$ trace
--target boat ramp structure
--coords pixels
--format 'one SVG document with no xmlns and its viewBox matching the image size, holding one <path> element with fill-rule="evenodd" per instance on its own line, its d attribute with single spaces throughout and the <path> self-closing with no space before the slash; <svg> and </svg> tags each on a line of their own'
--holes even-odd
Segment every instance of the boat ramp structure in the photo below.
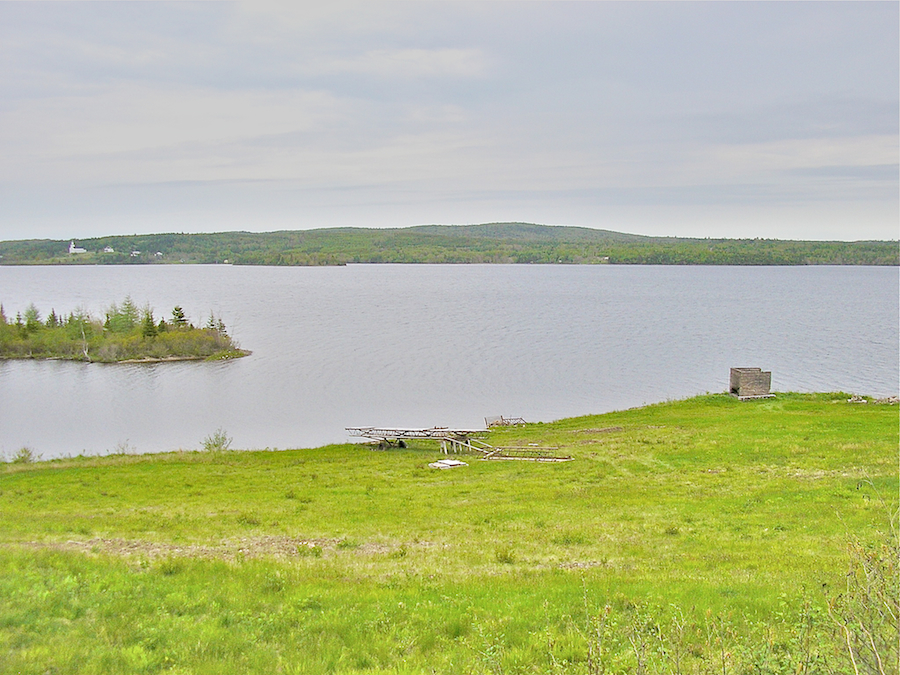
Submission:
<svg viewBox="0 0 900 675">
<path fill-rule="evenodd" d="M 485 417 L 485 423 L 487 428 L 495 427 L 523 425 L 527 423 L 522 417 L 514 417 L 494 416 L 492 417 Z"/>
<path fill-rule="evenodd" d="M 402 448 L 406 447 L 406 441 L 412 439 L 433 439 L 442 441 L 442 450 L 446 455 L 445 443 L 450 442 L 457 442 L 464 441 L 476 435 L 485 433 L 485 429 L 453 429 L 446 427 L 414 428 L 351 427 L 345 429 L 351 436 L 368 438 L 379 442 L 379 447 L 383 449 L 390 447 L 397 446 Z"/>
<path fill-rule="evenodd" d="M 541 462 L 555 462 L 570 461 L 573 457 L 566 455 L 560 455 L 558 447 L 543 447 L 535 445 L 524 447 L 495 447 L 475 437 L 489 433 L 489 429 L 455 429 L 447 427 L 413 428 L 349 427 L 345 430 L 353 437 L 367 438 L 377 442 L 379 449 L 385 449 L 395 446 L 405 448 L 409 439 L 429 439 L 439 441 L 442 454 L 470 454 L 479 455 L 486 460 L 519 460 Z"/>
</svg>

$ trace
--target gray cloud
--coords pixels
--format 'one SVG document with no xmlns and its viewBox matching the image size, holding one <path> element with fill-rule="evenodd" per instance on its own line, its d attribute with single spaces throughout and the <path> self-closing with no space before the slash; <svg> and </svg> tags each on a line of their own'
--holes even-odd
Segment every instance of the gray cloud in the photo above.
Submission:
<svg viewBox="0 0 900 675">
<path fill-rule="evenodd" d="M 77 237 L 119 231 L 119 226 L 157 232 L 174 219 L 186 228 L 219 229 L 225 215 L 230 226 L 257 230 L 354 224 L 374 226 L 517 219 L 608 227 L 607 216 L 641 232 L 697 235 L 700 222 L 711 236 L 755 236 L 754 211 L 785 228 L 780 237 L 833 238 L 845 216 L 844 238 L 896 238 L 898 173 L 898 6 L 894 3 L 613 3 L 517 2 L 341 3 L 315 9 L 280 3 L 0 3 L 0 195 L 0 238 L 43 236 L 78 223 Z M 659 214 L 666 207 L 679 210 L 678 218 Z"/>
</svg>

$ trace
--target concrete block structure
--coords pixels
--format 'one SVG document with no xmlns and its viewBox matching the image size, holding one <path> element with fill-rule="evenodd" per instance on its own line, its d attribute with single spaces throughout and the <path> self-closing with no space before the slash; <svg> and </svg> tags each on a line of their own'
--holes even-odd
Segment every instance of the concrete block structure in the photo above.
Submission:
<svg viewBox="0 0 900 675">
<path fill-rule="evenodd" d="M 771 398 L 775 395 L 770 393 L 771 383 L 771 371 L 763 371 L 759 368 L 730 368 L 730 377 L 729 393 L 741 400 L 757 398 Z"/>
</svg>

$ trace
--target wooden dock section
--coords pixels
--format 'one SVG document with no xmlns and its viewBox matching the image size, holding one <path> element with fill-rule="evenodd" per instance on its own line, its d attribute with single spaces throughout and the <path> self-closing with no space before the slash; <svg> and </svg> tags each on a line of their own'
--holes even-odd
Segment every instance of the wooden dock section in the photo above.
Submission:
<svg viewBox="0 0 900 675">
<path fill-rule="evenodd" d="M 446 427 L 414 428 L 359 427 L 358 427 L 349 427 L 345 429 L 350 436 L 368 438 L 379 442 L 379 446 L 383 448 L 397 446 L 406 448 L 406 441 L 412 439 L 432 439 L 441 441 L 443 450 L 446 441 L 463 442 L 475 435 L 487 433 L 487 429 L 457 429 Z"/>
<path fill-rule="evenodd" d="M 482 459 L 489 460 L 512 460 L 542 462 L 560 462 L 571 461 L 573 458 L 567 455 L 564 456 L 559 454 L 560 449 L 557 447 L 506 447 L 502 448 L 496 448 L 494 452 L 486 454 Z"/>
<path fill-rule="evenodd" d="M 406 447 L 406 439 L 426 439 L 439 440 L 442 454 L 469 454 L 478 455 L 487 460 L 512 460 L 542 462 L 560 462 L 573 460 L 571 456 L 559 454 L 559 448 L 534 446 L 522 447 L 495 447 L 482 440 L 472 437 L 488 433 L 488 429 L 453 429 L 446 427 L 414 428 L 350 427 L 345 428 L 351 436 L 368 438 L 379 442 L 379 447 L 384 448 L 396 446 Z"/>
</svg>

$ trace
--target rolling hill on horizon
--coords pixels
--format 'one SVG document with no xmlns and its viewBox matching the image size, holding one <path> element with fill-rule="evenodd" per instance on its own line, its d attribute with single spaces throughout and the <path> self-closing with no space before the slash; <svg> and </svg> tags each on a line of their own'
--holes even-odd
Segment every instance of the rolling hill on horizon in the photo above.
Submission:
<svg viewBox="0 0 900 675">
<path fill-rule="evenodd" d="M 191 234 L 177 233 L 108 236 L 70 240 L 33 239 L 0 242 L 0 264 L 81 264 L 222 263 L 258 265 L 338 265 L 354 263 L 519 263 L 713 265 L 900 265 L 900 250 L 896 241 L 798 241 L 794 240 L 656 237 L 583 227 L 542 225 L 530 223 L 487 223 L 471 225 L 425 225 L 402 228 L 331 228 L 257 233 L 241 231 Z M 69 246 L 74 241 L 85 252 L 70 253 Z"/>
</svg>

